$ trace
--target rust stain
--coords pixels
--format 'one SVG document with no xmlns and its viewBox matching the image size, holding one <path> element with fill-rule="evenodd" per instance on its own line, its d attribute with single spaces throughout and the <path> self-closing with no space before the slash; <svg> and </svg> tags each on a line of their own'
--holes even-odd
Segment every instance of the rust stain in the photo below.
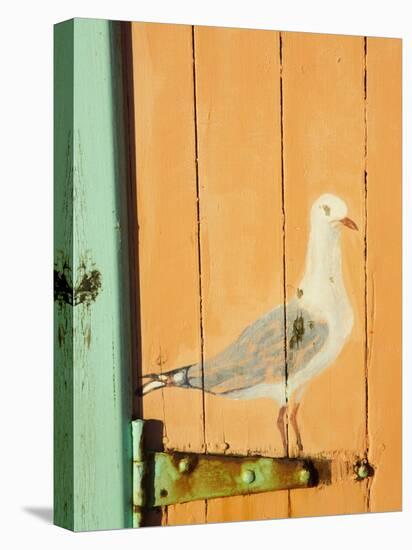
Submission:
<svg viewBox="0 0 412 550">
<path fill-rule="evenodd" d="M 374 476 L 375 471 L 373 466 L 368 462 L 367 458 L 362 458 L 364 459 L 359 459 L 354 462 L 353 467 L 353 473 L 354 471 L 353 478 L 357 481 L 362 481 L 366 479 Z"/>
<path fill-rule="evenodd" d="M 201 455 L 176 452 L 169 453 L 154 453 L 150 460 L 147 491 L 149 506 L 164 505 L 187 502 L 196 500 L 280 490 L 301 487 L 313 487 L 320 483 L 330 483 L 330 461 L 317 460 L 315 465 L 311 460 L 299 459 L 277 459 L 256 456 L 247 458 L 238 456 L 222 455 Z"/>
</svg>

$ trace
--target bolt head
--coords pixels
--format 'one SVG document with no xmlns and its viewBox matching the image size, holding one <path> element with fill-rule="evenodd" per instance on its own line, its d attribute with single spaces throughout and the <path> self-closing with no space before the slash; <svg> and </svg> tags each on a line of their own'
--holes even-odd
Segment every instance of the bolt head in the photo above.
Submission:
<svg viewBox="0 0 412 550">
<path fill-rule="evenodd" d="M 310 478 L 311 475 L 309 470 L 305 469 L 301 469 L 299 473 L 299 480 L 300 482 L 305 484 L 309 482 Z"/>
<path fill-rule="evenodd" d="M 363 464 L 358 468 L 357 473 L 358 477 L 362 479 L 365 479 L 369 474 L 369 469 L 367 465 L 365 464 Z"/>
<path fill-rule="evenodd" d="M 250 469 L 243 471 L 242 476 L 242 480 L 243 482 L 248 484 L 252 483 L 255 479 L 255 474 L 253 470 L 248 470 Z"/>
<path fill-rule="evenodd" d="M 188 458 L 184 458 L 179 461 L 178 468 L 180 473 L 185 473 L 189 471 L 190 467 L 190 461 Z"/>
</svg>

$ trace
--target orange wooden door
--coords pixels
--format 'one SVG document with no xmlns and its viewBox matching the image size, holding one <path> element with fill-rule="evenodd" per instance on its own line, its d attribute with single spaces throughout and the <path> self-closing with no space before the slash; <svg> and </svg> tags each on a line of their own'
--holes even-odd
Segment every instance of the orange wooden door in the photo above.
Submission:
<svg viewBox="0 0 412 550">
<path fill-rule="evenodd" d="M 343 278 L 354 316 L 353 331 L 333 364 L 309 382 L 298 412 L 304 450 L 298 448 L 291 424 L 290 409 L 285 417 L 288 444 L 285 450 L 277 424 L 280 404 L 265 396 L 252 399 L 227 399 L 199 389 L 165 387 L 142 397 L 142 417 L 162 421 L 164 449 L 220 454 L 299 455 L 332 460 L 332 477 L 329 484 L 307 489 L 202 501 L 165 507 L 154 521 L 170 524 L 194 523 L 391 510 L 401 507 L 401 329 L 400 325 L 401 183 L 401 48 L 398 40 L 170 25 L 132 23 L 132 44 L 135 151 L 138 278 L 140 305 L 141 374 L 162 373 L 197 363 L 202 367 L 234 341 L 245 328 L 272 309 L 284 305 L 302 292 L 298 286 L 304 271 L 309 234 L 311 205 L 324 192 L 342 197 L 359 231 L 342 231 L 342 256 Z M 374 476 L 362 482 L 353 479 L 353 462 L 366 456 L 374 467 Z M 287 343 L 285 338 L 285 368 L 282 382 L 287 393 Z"/>
</svg>

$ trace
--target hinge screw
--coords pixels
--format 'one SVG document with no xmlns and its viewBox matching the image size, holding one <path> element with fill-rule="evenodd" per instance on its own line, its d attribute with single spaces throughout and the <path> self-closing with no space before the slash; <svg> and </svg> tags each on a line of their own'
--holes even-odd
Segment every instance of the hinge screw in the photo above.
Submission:
<svg viewBox="0 0 412 550">
<path fill-rule="evenodd" d="M 354 464 L 354 478 L 359 481 L 363 480 L 371 476 L 373 476 L 374 472 L 374 471 L 373 467 L 369 464 L 367 459 L 365 457 L 364 459 L 356 461 Z"/>
<path fill-rule="evenodd" d="M 254 471 L 250 470 L 245 470 L 242 474 L 242 480 L 243 482 L 248 484 L 252 483 L 255 479 L 255 475 Z"/>
</svg>

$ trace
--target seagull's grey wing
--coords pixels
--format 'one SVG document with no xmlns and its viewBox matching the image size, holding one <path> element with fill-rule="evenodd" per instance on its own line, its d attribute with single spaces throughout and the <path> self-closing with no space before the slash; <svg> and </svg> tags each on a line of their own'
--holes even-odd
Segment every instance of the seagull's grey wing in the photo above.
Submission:
<svg viewBox="0 0 412 550">
<path fill-rule="evenodd" d="M 288 377 L 292 376 L 304 368 L 314 356 L 318 353 L 325 343 L 329 334 L 329 329 L 326 321 L 315 316 L 311 315 L 310 311 L 300 308 L 298 300 L 294 300 L 287 306 L 287 353 Z"/>
<path fill-rule="evenodd" d="M 205 362 L 204 369 L 204 390 L 216 394 L 223 394 L 253 386 L 259 383 L 281 383 L 285 376 L 284 327 L 284 309 L 282 305 L 256 321 L 245 329 L 236 340 L 217 356 Z M 190 386 L 202 388 L 202 374 L 200 365 L 194 365 L 187 373 Z"/>
<path fill-rule="evenodd" d="M 216 394 L 223 394 L 254 386 L 260 383 L 277 384 L 285 381 L 285 349 L 284 326 L 284 307 L 280 306 L 256 321 L 242 332 L 238 339 L 215 357 L 205 362 L 204 369 L 204 390 Z M 287 354 L 288 376 L 292 376 L 307 365 L 312 358 L 320 351 L 327 339 L 329 331 L 326 321 L 313 316 L 309 311 L 299 307 L 299 301 L 294 300 L 287 305 Z M 199 363 L 189 368 L 187 375 L 190 387 L 202 388 L 202 370 Z"/>
</svg>

